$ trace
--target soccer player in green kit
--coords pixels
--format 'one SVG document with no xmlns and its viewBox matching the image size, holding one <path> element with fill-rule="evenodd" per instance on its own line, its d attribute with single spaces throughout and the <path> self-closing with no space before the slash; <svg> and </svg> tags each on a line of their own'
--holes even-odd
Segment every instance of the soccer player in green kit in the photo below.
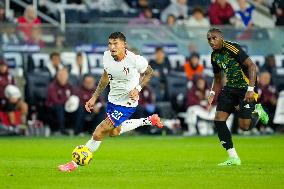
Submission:
<svg viewBox="0 0 284 189">
<path fill-rule="evenodd" d="M 217 101 L 217 108 L 214 120 L 215 127 L 218 133 L 219 140 L 228 153 L 229 157 L 227 160 L 219 164 L 220 166 L 241 165 L 241 161 L 233 145 L 232 136 L 226 124 L 226 121 L 231 113 L 236 112 L 238 117 L 239 127 L 244 130 L 249 130 L 254 125 L 256 120 L 260 120 L 263 124 L 267 124 L 269 118 L 267 114 L 262 108 L 261 104 L 257 104 L 258 92 L 257 94 L 256 66 L 249 57 L 238 44 L 227 41 L 225 41 L 221 29 L 213 28 L 208 31 L 207 35 L 208 43 L 212 47 L 213 51 L 211 55 L 211 63 L 213 67 L 214 78 L 208 101 L 210 107 L 216 92 L 220 92 Z M 222 71 L 227 79 L 226 85 L 222 88 Z"/>
</svg>

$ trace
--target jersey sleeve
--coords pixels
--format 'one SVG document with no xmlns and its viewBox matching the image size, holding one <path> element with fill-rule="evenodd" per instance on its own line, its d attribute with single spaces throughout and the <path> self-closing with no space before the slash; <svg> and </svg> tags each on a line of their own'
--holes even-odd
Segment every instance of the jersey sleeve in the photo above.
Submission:
<svg viewBox="0 0 284 189">
<path fill-rule="evenodd" d="M 240 64 L 244 64 L 244 61 L 249 57 L 246 52 L 242 49 L 243 48 L 238 45 L 236 45 L 236 46 L 238 50 L 238 51 L 236 55 L 237 60 Z"/>
<path fill-rule="evenodd" d="M 148 61 L 143 56 L 137 55 L 136 56 L 136 66 L 139 73 L 144 73 L 146 70 L 148 66 Z"/>
<path fill-rule="evenodd" d="M 213 68 L 213 72 L 214 74 L 222 72 L 221 71 L 221 70 L 219 66 L 218 66 L 216 61 L 215 60 L 212 55 L 214 54 L 211 54 L 211 63 Z"/>
</svg>

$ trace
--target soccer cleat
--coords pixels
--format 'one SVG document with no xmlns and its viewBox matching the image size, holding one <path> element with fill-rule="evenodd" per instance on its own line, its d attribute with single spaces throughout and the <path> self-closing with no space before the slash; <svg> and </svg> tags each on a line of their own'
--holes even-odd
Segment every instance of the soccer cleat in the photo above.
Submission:
<svg viewBox="0 0 284 189">
<path fill-rule="evenodd" d="M 225 162 L 217 164 L 219 165 L 217 166 L 230 166 L 237 165 L 241 165 L 241 161 L 240 158 L 229 157 Z"/>
<path fill-rule="evenodd" d="M 157 126 L 159 128 L 163 128 L 163 125 L 158 115 L 156 114 L 154 114 L 150 116 L 149 115 L 148 120 L 151 122 L 152 126 Z"/>
<path fill-rule="evenodd" d="M 64 172 L 71 172 L 77 169 L 78 165 L 73 161 L 72 161 L 70 162 L 69 162 L 63 165 L 59 165 L 58 167 L 59 171 Z"/>
<path fill-rule="evenodd" d="M 253 111 L 257 112 L 257 113 L 259 117 L 260 122 L 265 125 L 267 124 L 269 120 L 269 116 L 268 115 L 263 108 L 261 104 L 256 104 L 255 106 L 255 110 Z"/>
</svg>

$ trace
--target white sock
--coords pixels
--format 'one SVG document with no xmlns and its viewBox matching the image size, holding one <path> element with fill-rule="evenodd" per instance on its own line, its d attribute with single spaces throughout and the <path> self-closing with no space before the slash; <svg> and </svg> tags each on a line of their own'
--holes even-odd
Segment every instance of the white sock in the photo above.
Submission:
<svg viewBox="0 0 284 189">
<path fill-rule="evenodd" d="M 237 152 L 236 152 L 235 148 L 231 148 L 227 150 L 229 157 L 238 158 Z"/>
<path fill-rule="evenodd" d="M 127 120 L 122 123 L 121 128 L 120 134 L 133 130 L 141 126 L 147 125 L 151 125 L 151 123 L 149 119 L 147 118 L 142 118 L 140 119 L 133 119 Z"/>
<path fill-rule="evenodd" d="M 96 141 L 92 139 L 91 139 L 85 144 L 92 153 L 96 151 L 99 147 L 102 141 Z"/>
</svg>

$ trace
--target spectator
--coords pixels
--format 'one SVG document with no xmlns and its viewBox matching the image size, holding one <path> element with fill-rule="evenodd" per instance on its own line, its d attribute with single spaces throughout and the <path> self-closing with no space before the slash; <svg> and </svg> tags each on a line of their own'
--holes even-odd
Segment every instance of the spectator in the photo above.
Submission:
<svg viewBox="0 0 284 189">
<path fill-rule="evenodd" d="M 211 1 L 213 2 L 213 0 L 194 0 L 189 0 L 187 4 L 189 8 L 189 12 L 192 14 L 195 7 L 197 7 L 197 6 L 202 8 L 204 10 L 208 10 L 209 7 L 211 3 Z"/>
<path fill-rule="evenodd" d="M 81 53 L 77 53 L 76 58 L 76 62 L 75 67 L 74 65 L 71 69 L 71 74 L 81 77 L 89 72 L 88 69 L 88 64 L 87 66 L 86 62 L 84 62 L 83 54 Z"/>
<path fill-rule="evenodd" d="M 200 58 L 198 53 L 192 53 L 190 57 L 186 62 L 184 65 L 184 70 L 186 75 L 188 79 L 188 80 L 192 80 L 195 74 L 196 75 L 200 75 L 202 74 L 204 69 L 203 65 L 200 64 L 200 59 L 198 58 Z"/>
<path fill-rule="evenodd" d="M 279 25 L 284 25 L 284 1 L 282 0 L 274 0 L 270 9 L 271 14 L 275 15 L 276 19 L 276 23 L 274 24 Z"/>
<path fill-rule="evenodd" d="M 161 19 L 163 23 L 166 23 L 168 15 L 172 14 L 173 15 L 178 19 L 184 19 L 188 18 L 188 11 L 187 0 L 173 0 L 169 6 L 164 10 L 162 11 L 161 15 Z"/>
<path fill-rule="evenodd" d="M 135 18 L 130 21 L 130 24 L 150 24 L 159 25 L 160 23 L 161 22 L 157 19 L 153 17 L 153 13 L 151 8 L 150 7 L 146 7 L 145 9 L 144 7 L 142 14 L 141 12 L 139 16 L 137 17 L 139 18 Z"/>
<path fill-rule="evenodd" d="M 260 73 L 259 82 L 259 104 L 260 102 L 268 114 L 269 116 L 269 121 L 268 125 L 275 129 L 275 127 L 273 124 L 273 120 L 276 108 L 278 95 L 278 92 L 275 86 L 271 85 L 271 74 L 267 71 Z"/>
<path fill-rule="evenodd" d="M 210 20 L 210 23 L 214 25 L 223 25 L 230 24 L 230 20 L 234 15 L 234 11 L 232 7 L 227 1 L 228 0 L 216 0 L 215 2 L 210 5 L 208 12 Z"/>
<path fill-rule="evenodd" d="M 6 11 L 5 10 L 5 6 L 3 2 L 0 2 L 0 24 L 6 23 L 10 23 L 13 21 L 11 19 L 7 18 Z"/>
<path fill-rule="evenodd" d="M 208 20 L 205 16 L 203 9 L 200 7 L 195 7 L 193 10 L 192 16 L 186 21 L 185 20 L 185 25 L 191 27 L 209 27 L 210 25 L 209 21 Z"/>
<path fill-rule="evenodd" d="M 6 22 L 5 7 L 3 3 L 1 1 L 0 4 L 0 23 L 5 23 Z"/>
<path fill-rule="evenodd" d="M 59 130 L 62 134 L 66 135 L 68 134 L 65 129 L 65 124 L 66 118 L 69 114 L 65 111 L 64 106 L 69 97 L 73 94 L 72 87 L 68 82 L 68 79 L 69 75 L 67 69 L 62 69 L 57 72 L 56 76 L 52 82 L 48 85 L 48 91 L 46 103 L 47 109 L 46 121 L 49 125 L 50 126 L 52 131 L 56 131 Z M 77 117 L 73 116 L 73 120 Z"/>
<path fill-rule="evenodd" d="M 147 7 L 150 7 L 150 4 L 148 0 L 133 0 L 135 1 L 131 0 L 126 0 L 131 7 L 137 9 L 139 11 L 140 11 Z"/>
<path fill-rule="evenodd" d="M 34 26 L 32 29 L 30 38 L 28 39 L 27 39 L 26 43 L 30 45 L 37 45 L 41 48 L 43 48 L 45 45 L 44 41 L 42 39 L 42 32 L 41 27 L 37 26 Z"/>
<path fill-rule="evenodd" d="M 20 125 L 26 125 L 27 123 L 28 105 L 23 101 L 21 97 L 21 93 L 18 87 L 14 85 L 7 85 L 4 91 L 4 97 L 1 101 L 0 110 L 0 115 L 1 123 L 6 126 L 12 126 L 16 127 Z"/>
<path fill-rule="evenodd" d="M 48 65 L 47 63 L 47 68 L 52 78 L 53 77 L 54 77 L 58 71 L 64 67 L 61 62 L 60 58 L 60 54 L 56 52 L 54 52 L 50 54 L 50 61 L 51 61 Z"/>
<path fill-rule="evenodd" d="M 260 70 L 262 71 L 260 72 L 268 71 L 272 76 L 276 74 L 276 63 L 275 56 L 272 54 L 270 54 L 265 57 L 265 62 L 263 66 L 262 66 Z"/>
<path fill-rule="evenodd" d="M 80 103 L 76 116 L 77 117 L 75 125 L 75 135 L 79 135 L 83 133 L 83 127 L 87 122 L 90 126 L 88 129 L 89 133 L 93 132 L 93 131 L 96 127 L 105 117 L 105 107 L 103 101 L 99 98 L 96 103 L 93 114 L 89 114 L 85 109 L 84 107 L 86 102 L 90 99 L 96 88 L 95 83 L 96 83 L 95 79 L 92 75 L 86 74 L 88 75 L 84 75 L 81 86 L 80 86 L 76 89 L 76 93 L 79 97 L 80 99 Z"/>
<path fill-rule="evenodd" d="M 171 68 L 169 60 L 166 56 L 164 51 L 162 47 L 157 47 L 155 51 L 155 57 L 152 61 L 151 59 L 149 65 L 153 68 L 154 72 L 154 76 L 160 78 L 163 82 L 166 76 L 171 70 Z"/>
<path fill-rule="evenodd" d="M 20 40 L 17 35 L 16 30 L 16 25 L 12 24 L 10 24 L 5 27 L 3 27 L 3 32 L 1 38 L 1 42 L 4 44 L 10 45 L 13 44 L 13 45 L 21 43 L 20 42 Z"/>
<path fill-rule="evenodd" d="M 139 105 L 143 107 L 144 115 L 144 117 L 147 117 L 153 114 L 159 114 L 159 110 L 155 103 L 155 98 L 154 94 L 152 90 L 149 86 L 147 86 L 142 89 L 142 91 L 138 94 L 140 94 L 139 99 Z"/>
<path fill-rule="evenodd" d="M 5 60 L 3 59 L 4 58 L 0 59 L 0 100 L 4 99 L 5 97 L 4 92 L 4 88 L 5 90 L 6 86 L 10 84 L 15 85 L 15 80 L 14 78 L 9 72 L 8 66 Z"/>
<path fill-rule="evenodd" d="M 192 135 L 197 133 L 196 129 L 198 118 L 198 117 L 205 120 L 212 120 L 213 122 L 215 111 L 215 104 L 209 111 L 207 105 L 208 105 L 207 100 L 209 92 L 209 91 L 205 78 L 204 78 L 200 75 L 196 75 L 194 78 L 193 82 L 193 86 L 191 88 L 187 93 L 186 99 L 187 99 L 186 105 L 187 109 L 187 116 L 185 120 L 188 126 L 188 133 L 185 134 Z"/>
<path fill-rule="evenodd" d="M 174 15 L 170 14 L 171 15 L 168 15 L 167 19 L 166 24 L 168 27 L 172 27 L 176 26 L 176 17 Z"/>
<path fill-rule="evenodd" d="M 32 30 L 34 26 L 39 26 L 41 25 L 41 21 L 40 20 L 37 16 L 34 8 L 32 7 L 34 6 L 27 6 L 26 8 L 23 16 L 19 17 L 17 21 L 19 25 L 19 32 L 20 30 L 23 34 L 24 40 L 26 41 L 30 39 L 31 38 Z"/>
<path fill-rule="evenodd" d="M 93 9 L 97 9 L 103 12 L 121 11 L 125 13 L 128 13 L 130 10 L 130 8 L 127 3 L 123 0 L 85 0 L 85 1 L 90 8 Z"/>
<path fill-rule="evenodd" d="M 249 28 L 253 27 L 253 22 L 252 18 L 255 8 L 255 6 L 251 4 L 250 4 L 245 0 L 238 0 L 239 10 L 238 9 L 235 13 L 235 20 L 232 21 L 234 25 L 244 27 Z"/>
<path fill-rule="evenodd" d="M 193 85 L 188 92 L 187 95 L 186 107 L 188 108 L 188 107 L 196 105 L 203 106 L 201 107 L 205 108 L 207 107 L 207 103 L 204 102 L 207 100 L 208 86 L 207 86 L 205 78 L 204 79 L 202 75 L 195 75 L 193 81 Z"/>
</svg>

